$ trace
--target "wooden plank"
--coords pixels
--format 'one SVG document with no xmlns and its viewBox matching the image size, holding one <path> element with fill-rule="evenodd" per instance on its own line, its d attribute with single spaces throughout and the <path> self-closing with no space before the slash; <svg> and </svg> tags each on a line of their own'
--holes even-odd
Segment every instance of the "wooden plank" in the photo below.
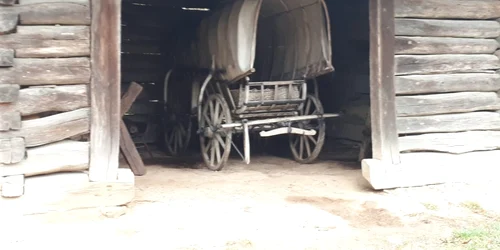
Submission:
<svg viewBox="0 0 500 250">
<path fill-rule="evenodd" d="M 497 50 L 499 43 L 494 39 L 481 39 L 459 38 L 426 37 L 419 37 L 397 36 L 395 44 L 395 54 L 429 55 L 430 54 L 489 54 L 493 53 Z"/>
<path fill-rule="evenodd" d="M 20 90 L 20 86 L 19 85 L 11 84 L 0 84 L 0 105 L 2 105 L 4 103 L 9 103 L 16 102 L 18 99 Z"/>
<path fill-rule="evenodd" d="M 87 26 L 18 26 L 16 32 L 8 35 L 0 36 L 0 45 L 10 48 L 15 49 L 17 58 L 36 58 L 57 57 L 61 58 L 66 57 L 90 56 L 90 28 Z"/>
<path fill-rule="evenodd" d="M 19 17 L 17 13 L 2 13 L 0 10 L 0 35 L 11 33 L 15 30 L 19 20 Z"/>
<path fill-rule="evenodd" d="M 26 147 L 35 147 L 59 141 L 78 135 L 89 133 L 89 128 L 90 112 L 89 108 L 83 108 L 73 111 L 67 112 L 32 120 L 22 121 L 21 129 L 18 131 L 11 131 L 0 133 L 0 139 L 3 139 L 15 137 L 21 137 L 25 138 Z"/>
<path fill-rule="evenodd" d="M 89 142 L 82 142 L 65 140 L 63 141 L 54 143 L 43 146 L 32 148 L 27 150 L 28 157 L 25 160 L 15 164 L 7 166 L 0 166 L 0 176 L 20 175 L 31 176 L 55 173 L 60 172 L 74 172 L 87 170 L 89 166 Z"/>
<path fill-rule="evenodd" d="M 500 130 L 500 113 L 496 112 L 470 112 L 472 113 L 450 114 L 436 115 L 416 117 L 401 117 L 397 118 L 397 130 L 399 134 L 435 133 L 446 132 L 457 132 L 473 130 Z"/>
<path fill-rule="evenodd" d="M 495 38 L 500 37 L 500 23 L 496 21 L 472 20 L 449 20 L 427 19 L 397 18 L 395 20 L 395 34 L 398 36 L 413 36 L 436 37 L 476 38 Z"/>
<path fill-rule="evenodd" d="M 44 25 L 48 24 L 71 25 L 90 25 L 91 18 L 90 17 L 90 7 L 87 1 L 75 3 L 77 2 L 49 2 L 29 3 L 23 4 L 23 1 L 21 0 L 15 11 L 19 12 L 20 18 L 20 25 Z"/>
<path fill-rule="evenodd" d="M 21 114 L 18 112 L 0 112 L 0 131 L 19 130 L 21 127 Z"/>
<path fill-rule="evenodd" d="M 463 73 L 486 72 L 492 70 L 500 69 L 500 59 L 493 55 L 464 55 L 453 54 L 448 55 L 395 55 L 396 65 L 396 75 L 423 74 L 452 73 L 465 72 Z"/>
<path fill-rule="evenodd" d="M 1 196 L 5 198 L 14 198 L 22 196 L 24 194 L 24 190 L 25 178 L 23 175 L 15 175 L 11 176 L 8 176 L 3 178 L 1 192 Z"/>
<path fill-rule="evenodd" d="M 121 118 L 120 113 L 120 84 L 121 80 L 120 63 L 120 55 L 121 48 L 120 44 L 121 36 L 120 32 L 121 4 L 121 0 L 110 0 L 105 2 L 98 0 L 91 0 L 92 8 L 92 46 L 91 51 L 92 63 L 91 98 L 92 115 L 91 122 L 91 156 L 89 174 L 91 181 L 105 181 L 116 180 L 117 173 L 119 165 L 118 159 L 119 155 L 120 127 Z"/>
<path fill-rule="evenodd" d="M 0 84 L 18 84 L 22 86 L 31 85 L 49 85 L 72 84 L 86 84 L 90 82 L 91 71 L 90 70 L 90 62 L 89 58 L 83 57 L 78 57 L 74 58 L 64 58 L 42 59 L 36 59 L 18 58 L 14 59 L 14 68 L 0 69 Z"/>
<path fill-rule="evenodd" d="M 22 215 L 43 213 L 55 211 L 64 211 L 78 209 L 102 207 L 124 205 L 132 201 L 135 195 L 134 177 L 129 169 L 119 169 L 115 182 L 90 182 L 87 173 L 61 173 L 30 177 L 25 179 L 25 191 L 23 196 L 13 199 L 0 198 L 0 207 L 4 208 L 5 212 L 11 212 Z"/>
<path fill-rule="evenodd" d="M 25 141 L 24 138 L 18 137 L 14 137 L 16 138 L 4 139 L 0 139 L 0 165 L 3 164 L 13 164 L 18 163 L 25 159 L 26 155 Z"/>
<path fill-rule="evenodd" d="M 0 48 L 0 67 L 12 67 L 14 62 L 14 50 L 10 49 L 6 49 Z"/>
<path fill-rule="evenodd" d="M 396 115 L 394 81 L 394 6 L 393 0 L 374 0 L 369 2 L 370 27 L 370 90 L 372 129 L 373 157 L 380 160 L 394 163 L 395 164 L 399 163 L 399 158 L 398 139 L 396 127 Z"/>
<path fill-rule="evenodd" d="M 500 74 L 495 74 L 472 73 L 468 74 L 447 74 L 425 75 L 419 75 L 397 76 L 395 79 L 396 94 L 425 94 L 436 93 L 459 92 L 474 91 L 491 92 L 497 92 L 500 88 Z"/>
<path fill-rule="evenodd" d="M 410 116 L 418 116 L 453 113 L 460 113 L 476 111 L 500 110 L 500 99 L 496 92 L 461 92 L 457 93 L 431 94 L 426 95 L 404 96 L 400 96 L 396 97 L 397 117 Z"/>
<path fill-rule="evenodd" d="M 18 111 L 24 116 L 26 116 L 51 111 L 63 112 L 70 111 L 90 106 L 88 98 L 87 87 L 86 85 L 71 85 L 67 86 L 59 86 L 37 87 L 33 87 L 22 89 L 19 94 L 19 98 L 16 102 L 9 105 L 0 105 L 0 112 L 11 112 Z"/>
<path fill-rule="evenodd" d="M 480 151 L 500 149 L 500 131 L 466 131 L 468 132 L 450 133 L 436 133 L 419 135 L 403 136 L 399 138 L 399 143 L 401 152 L 414 152 L 423 151 L 442 152 L 458 154 L 476 151 Z"/>
<path fill-rule="evenodd" d="M 406 17 L 440 19 L 493 19 L 500 18 L 500 6 L 497 1 L 487 0 L 424 0 L 426 1 L 418 0 L 395 0 L 395 17 Z"/>
</svg>

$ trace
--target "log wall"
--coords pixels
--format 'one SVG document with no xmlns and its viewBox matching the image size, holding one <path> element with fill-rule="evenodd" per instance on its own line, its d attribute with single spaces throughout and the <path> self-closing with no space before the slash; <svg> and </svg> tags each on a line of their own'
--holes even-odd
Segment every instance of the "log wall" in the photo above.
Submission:
<svg viewBox="0 0 500 250">
<path fill-rule="evenodd" d="M 461 154 L 479 151 L 500 149 L 500 70 L 499 46 L 500 28 L 500 2 L 487 0 L 395 0 L 396 8 L 395 28 L 396 32 L 395 43 L 395 64 L 396 76 L 395 80 L 397 117 L 400 150 L 403 154 L 402 158 L 415 154 L 426 152 L 436 152 L 445 154 Z"/>
<path fill-rule="evenodd" d="M 0 9 L 0 178 L 7 179 L 11 176 L 29 176 L 66 171 L 76 171 L 88 169 L 89 161 L 89 144 L 86 138 L 89 133 L 89 86 L 91 74 L 90 65 L 90 0 L 63 0 L 59 1 L 43 0 L 20 0 L 18 1 L 1 1 Z"/>
</svg>

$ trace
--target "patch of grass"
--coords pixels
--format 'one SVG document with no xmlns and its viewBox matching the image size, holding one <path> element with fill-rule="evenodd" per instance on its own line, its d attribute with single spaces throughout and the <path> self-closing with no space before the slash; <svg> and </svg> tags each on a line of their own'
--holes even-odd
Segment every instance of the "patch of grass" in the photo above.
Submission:
<svg viewBox="0 0 500 250">
<path fill-rule="evenodd" d="M 425 208 L 429 210 L 436 211 L 438 210 L 438 206 L 434 204 L 430 203 L 422 203 L 422 204 Z"/>
<path fill-rule="evenodd" d="M 455 231 L 451 239 L 447 242 L 452 249 L 465 249 L 469 250 L 490 249 L 500 249 L 500 222 L 495 224 L 485 225 L 480 227 L 468 228 L 457 231 Z"/>
<path fill-rule="evenodd" d="M 469 202 L 463 202 L 460 204 L 461 206 L 466 208 L 475 213 L 480 214 L 485 214 L 486 212 L 482 207 L 481 205 L 475 202 L 473 202 L 467 201 Z"/>
</svg>

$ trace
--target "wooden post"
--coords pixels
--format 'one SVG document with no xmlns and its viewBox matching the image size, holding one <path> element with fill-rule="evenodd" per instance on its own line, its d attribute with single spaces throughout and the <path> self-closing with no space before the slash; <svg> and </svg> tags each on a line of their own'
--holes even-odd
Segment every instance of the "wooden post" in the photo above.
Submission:
<svg viewBox="0 0 500 250">
<path fill-rule="evenodd" d="M 121 0 L 91 0 L 92 15 L 91 34 L 91 63 L 92 77 L 90 86 L 91 114 L 90 159 L 89 177 L 91 181 L 115 181 L 117 177 L 119 162 L 120 118 L 120 83 L 121 77 L 120 73 Z"/>
<path fill-rule="evenodd" d="M 370 13 L 370 78 L 371 122 L 372 134 L 373 158 L 379 160 L 388 162 L 394 164 L 400 164 L 399 154 L 398 135 L 396 124 L 395 90 L 394 83 L 394 67 L 395 63 L 394 48 L 395 41 L 394 0 L 369 0 Z"/>
</svg>

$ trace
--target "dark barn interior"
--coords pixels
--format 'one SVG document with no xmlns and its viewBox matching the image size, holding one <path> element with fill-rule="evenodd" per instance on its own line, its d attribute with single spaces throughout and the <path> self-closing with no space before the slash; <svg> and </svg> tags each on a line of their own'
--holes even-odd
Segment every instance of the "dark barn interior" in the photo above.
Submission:
<svg viewBox="0 0 500 250">
<path fill-rule="evenodd" d="M 122 92 L 126 91 L 131 82 L 137 82 L 145 88 L 124 119 L 138 148 L 152 149 L 157 147 L 163 153 L 167 154 L 164 136 L 166 130 L 163 120 L 165 116 L 164 107 L 164 83 L 167 72 L 177 64 L 174 55 L 180 40 L 190 35 L 204 17 L 225 2 L 220 0 L 122 0 Z M 319 77 L 318 82 L 320 97 L 325 113 L 345 113 L 341 118 L 327 119 L 326 141 L 319 159 L 328 160 L 341 160 L 358 161 L 360 148 L 364 139 L 363 132 L 370 125 L 367 121 L 369 110 L 369 37 L 368 0 L 337 1 L 333 0 L 326 0 L 330 18 L 332 49 L 332 60 L 335 71 Z M 286 157 L 291 155 L 287 141 L 280 136 L 265 141 L 252 139 L 252 156 L 263 153 Z M 195 133 L 197 124 L 192 124 L 189 148 L 193 155 L 198 155 L 200 141 Z M 189 95 L 187 93 L 169 89 L 168 95 Z M 183 105 L 189 106 L 192 100 L 187 97 Z M 235 138 L 235 144 L 239 146 L 242 142 L 241 138 Z M 234 149 L 231 153 L 237 159 L 238 153 Z"/>
</svg>

